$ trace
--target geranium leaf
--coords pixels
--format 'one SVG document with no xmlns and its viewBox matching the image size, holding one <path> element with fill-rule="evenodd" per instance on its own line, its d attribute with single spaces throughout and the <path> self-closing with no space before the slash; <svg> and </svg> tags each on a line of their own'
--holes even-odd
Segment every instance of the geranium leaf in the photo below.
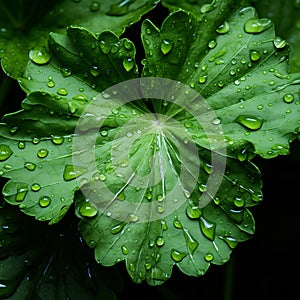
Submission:
<svg viewBox="0 0 300 300">
<path fill-rule="evenodd" d="M 0 223 L 1 227 L 0 236 L 1 244 L 0 267 L 0 299 L 80 299 L 95 299 L 101 297 L 107 299 L 115 299 L 115 292 L 120 292 L 122 285 L 122 280 L 117 270 L 104 268 L 96 264 L 91 253 L 80 238 L 76 229 L 76 223 L 69 216 L 67 222 L 51 227 L 30 218 L 21 213 L 14 208 L 4 204 L 0 209 Z"/>
<path fill-rule="evenodd" d="M 41 5 L 39 0 L 28 0 L 8 2 L 1 0 L 0 5 L 2 14 L 0 24 L 1 29 L 0 34 L 0 51 L 1 65 L 5 72 L 14 78 L 21 77 L 30 58 L 36 63 L 41 64 L 47 63 L 51 57 L 47 44 L 48 35 L 51 31 L 59 33 L 65 32 L 65 28 L 70 25 L 74 25 L 83 26 L 95 33 L 99 33 L 105 30 L 110 30 L 119 35 L 123 33 L 126 27 L 137 21 L 146 13 L 155 7 L 157 1 L 152 0 L 118 1 L 120 0 L 98 1 L 83 0 L 79 1 L 48 1 Z"/>
</svg>

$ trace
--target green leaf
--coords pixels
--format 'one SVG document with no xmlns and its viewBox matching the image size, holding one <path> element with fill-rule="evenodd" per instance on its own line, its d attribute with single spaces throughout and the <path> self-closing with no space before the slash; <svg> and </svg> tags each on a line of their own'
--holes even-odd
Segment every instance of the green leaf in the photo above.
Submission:
<svg viewBox="0 0 300 300">
<path fill-rule="evenodd" d="M 300 13 L 300 8 L 299 1 L 295 0 L 279 1 L 275 1 L 271 2 L 267 1 L 256 1 L 252 0 L 250 2 L 258 11 L 261 16 L 265 16 L 270 18 L 274 22 L 276 29 L 276 34 L 281 37 L 285 39 L 288 43 L 291 49 L 289 63 L 291 72 L 300 72 L 300 50 L 299 46 L 300 42 L 299 19 Z M 286 42 L 283 39 L 282 43 Z"/>
<path fill-rule="evenodd" d="M 138 21 L 142 16 L 155 7 L 157 1 L 153 0 L 131 0 L 95 1 L 85 0 L 77 1 L 65 0 L 47 1 L 41 5 L 40 1 L 36 0 L 9 1 L 0 0 L 0 8 L 2 12 L 0 23 L 0 52 L 1 64 L 4 71 L 13 78 L 17 78 L 22 76 L 29 58 L 31 58 L 35 63 L 42 64 L 47 63 L 51 57 L 47 44 L 48 34 L 52 32 L 60 33 L 65 32 L 65 28 L 70 25 L 84 26 L 95 33 L 99 33 L 105 30 L 110 30 L 119 35 L 123 33 L 126 27 Z"/>
<path fill-rule="evenodd" d="M 274 157 L 279 154 L 288 154 L 289 142 L 294 139 L 299 129 L 299 97 L 296 88 L 300 82 L 300 74 L 288 74 L 288 50 L 284 43 L 277 43 L 272 23 L 266 19 L 258 19 L 254 9 L 249 7 L 238 11 L 218 27 L 211 27 L 209 22 L 198 21 L 194 16 L 183 11 L 179 11 L 172 14 L 165 20 L 160 31 L 148 19 L 143 23 L 142 35 L 146 56 L 143 76 L 149 76 L 166 77 L 183 82 L 199 92 L 203 96 L 214 111 L 224 131 L 224 135 L 230 147 L 238 148 L 245 143 L 252 143 L 256 153 L 266 158 Z M 166 44 L 171 45 L 168 51 L 165 50 Z M 211 35 L 202 34 L 208 31 Z"/>
<path fill-rule="evenodd" d="M 0 267 L 0 295 L 1 299 L 90 299 L 102 298 L 109 299 L 116 299 L 115 292 L 120 292 L 122 281 L 119 273 L 113 268 L 107 269 L 96 264 L 91 253 L 78 235 L 75 220 L 69 217 L 64 223 L 51 227 L 31 219 L 6 204 L 0 208 L 0 223 L 1 227 L 0 236 L 1 244 Z"/>
</svg>

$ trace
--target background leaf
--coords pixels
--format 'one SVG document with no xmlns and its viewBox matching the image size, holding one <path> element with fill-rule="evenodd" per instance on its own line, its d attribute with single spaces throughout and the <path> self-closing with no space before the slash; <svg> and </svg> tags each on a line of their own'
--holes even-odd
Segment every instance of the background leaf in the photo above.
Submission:
<svg viewBox="0 0 300 300">
<path fill-rule="evenodd" d="M 153 0 L 131 0 L 121 1 L 117 0 L 109 1 L 92 1 L 88 0 L 74 1 L 64 0 L 48 1 L 44 1 L 42 6 L 40 0 L 26 0 L 9 2 L 1 0 L 0 7 L 2 13 L 0 23 L 0 55 L 2 67 L 7 74 L 14 78 L 22 77 L 29 57 L 35 62 L 41 64 L 48 62 L 51 56 L 49 52 L 47 44 L 48 34 L 51 32 L 65 32 L 65 28 L 70 25 L 74 25 L 83 26 L 95 33 L 99 33 L 105 30 L 110 30 L 119 35 L 123 33 L 126 27 L 138 21 L 142 16 L 155 7 L 157 1 Z"/>
<path fill-rule="evenodd" d="M 1 299 L 74 299 L 116 299 L 115 291 L 119 293 L 122 287 L 122 280 L 117 270 L 113 268 L 107 269 L 96 264 L 93 257 L 84 244 L 76 231 L 75 219 L 69 216 L 66 221 L 58 225 L 51 227 L 27 217 L 6 204 L 0 208 L 0 223 L 1 227 L 0 236 L 1 241 L 0 270 L 0 293 Z"/>
</svg>

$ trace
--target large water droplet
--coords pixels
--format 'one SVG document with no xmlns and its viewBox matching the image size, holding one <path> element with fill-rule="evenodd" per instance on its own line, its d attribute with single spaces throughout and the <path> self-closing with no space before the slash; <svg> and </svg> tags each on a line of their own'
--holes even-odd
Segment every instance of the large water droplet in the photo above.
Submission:
<svg viewBox="0 0 300 300">
<path fill-rule="evenodd" d="M 8 159 L 13 153 L 13 152 L 9 146 L 5 144 L 0 144 L 0 161 L 4 161 Z"/>
<path fill-rule="evenodd" d="M 236 120 L 236 122 L 242 125 L 248 129 L 255 130 L 261 129 L 263 122 L 264 121 L 256 117 L 250 116 L 240 115 Z"/>
<path fill-rule="evenodd" d="M 247 20 L 244 26 L 244 30 L 248 33 L 254 33 L 252 34 L 259 33 L 260 33 L 266 30 L 272 26 L 272 24 L 271 20 L 265 18 L 259 19 L 251 18 Z"/>
<path fill-rule="evenodd" d="M 172 259 L 176 262 L 179 262 L 183 260 L 188 254 L 185 252 L 181 252 L 177 250 L 173 249 L 171 251 L 171 255 Z"/>
<path fill-rule="evenodd" d="M 165 242 L 163 237 L 162 236 L 158 236 L 160 237 L 157 237 L 156 241 L 156 245 L 160 247 L 164 245 Z"/>
<path fill-rule="evenodd" d="M 30 162 L 26 162 L 24 165 L 24 167 L 30 171 L 34 171 L 36 167 L 36 165 L 35 164 Z"/>
<path fill-rule="evenodd" d="M 56 145 L 61 145 L 63 143 L 64 139 L 63 137 L 59 136 L 52 136 L 51 138 L 52 142 Z"/>
<path fill-rule="evenodd" d="M 49 206 L 51 202 L 51 198 L 47 196 L 42 196 L 39 200 L 39 205 L 44 208 Z"/>
<path fill-rule="evenodd" d="M 184 229 L 184 234 L 187 245 L 190 253 L 193 254 L 195 250 L 198 246 L 199 245 L 198 243 L 192 236 L 189 232 L 188 230 Z"/>
<path fill-rule="evenodd" d="M 46 64 L 49 62 L 51 58 L 51 54 L 48 49 L 45 48 L 47 47 L 39 47 L 41 48 L 37 48 L 30 50 L 29 54 L 29 58 L 35 63 L 41 65 Z"/>
<path fill-rule="evenodd" d="M 87 170 L 87 169 L 81 166 L 67 165 L 66 165 L 64 170 L 63 177 L 65 181 L 69 181 L 74 179 L 80 176 L 86 172 Z"/>
<path fill-rule="evenodd" d="M 259 60 L 260 60 L 261 56 L 262 55 L 258 52 L 260 51 L 254 50 L 250 50 L 250 57 L 251 61 L 256 62 Z"/>
<path fill-rule="evenodd" d="M 214 240 L 215 234 L 216 224 L 212 222 L 208 222 L 207 220 L 202 217 L 200 217 L 200 226 L 201 230 L 205 237 L 212 241 Z"/>
<path fill-rule="evenodd" d="M 127 72 L 131 71 L 133 68 L 135 64 L 135 62 L 133 58 L 124 58 L 123 62 L 123 66 Z"/>
<path fill-rule="evenodd" d="M 220 236 L 221 239 L 224 240 L 229 247 L 233 249 L 234 248 L 238 245 L 238 241 L 235 239 L 229 236 L 223 236 L 225 237 Z"/>
<path fill-rule="evenodd" d="M 217 33 L 221 34 L 225 34 L 229 32 L 230 28 L 229 23 L 225 21 L 224 24 L 220 25 L 216 30 Z"/>
<path fill-rule="evenodd" d="M 18 202 L 22 202 L 25 198 L 28 191 L 28 186 L 24 184 L 25 185 L 18 186 L 17 188 L 17 192 L 15 200 Z"/>
<path fill-rule="evenodd" d="M 283 39 L 279 37 L 276 37 L 273 41 L 274 46 L 278 49 L 280 49 L 284 48 L 287 44 L 287 42 Z"/>
<path fill-rule="evenodd" d="M 92 217 L 96 216 L 98 211 L 96 206 L 87 199 L 87 200 L 80 205 L 79 212 L 81 216 L 86 217 Z"/>
<path fill-rule="evenodd" d="M 39 149 L 37 153 L 37 155 L 39 158 L 43 158 L 47 157 L 47 156 L 49 152 L 47 149 L 41 148 L 43 149 Z"/>
<path fill-rule="evenodd" d="M 292 103 L 294 101 L 294 97 L 293 94 L 289 93 L 288 93 L 284 95 L 283 98 L 284 102 L 288 103 Z"/>
<path fill-rule="evenodd" d="M 113 227 L 112 226 L 111 232 L 112 234 L 116 234 L 122 231 L 122 230 L 126 224 L 127 223 L 124 222 L 120 223 L 116 225 Z"/>
<path fill-rule="evenodd" d="M 173 41 L 172 41 L 168 39 L 163 39 L 161 42 L 160 48 L 162 53 L 165 55 L 169 53 L 172 50 L 173 46 Z"/>
<path fill-rule="evenodd" d="M 197 206 L 191 206 L 189 205 L 186 210 L 187 215 L 192 219 L 199 219 L 201 215 L 201 211 L 199 207 Z"/>
</svg>

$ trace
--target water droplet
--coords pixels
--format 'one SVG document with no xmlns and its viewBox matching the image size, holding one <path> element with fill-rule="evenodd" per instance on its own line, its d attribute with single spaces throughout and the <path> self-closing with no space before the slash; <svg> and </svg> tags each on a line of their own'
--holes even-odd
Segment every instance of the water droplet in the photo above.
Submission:
<svg viewBox="0 0 300 300">
<path fill-rule="evenodd" d="M 63 76 L 63 77 L 67 77 L 71 75 L 71 69 L 67 67 L 63 67 L 59 69 L 61 70 L 60 71 Z"/>
<path fill-rule="evenodd" d="M 80 215 L 84 217 L 92 217 L 96 216 L 98 211 L 96 206 L 87 199 L 86 200 L 86 201 L 81 204 L 79 210 Z"/>
<path fill-rule="evenodd" d="M 214 240 L 215 234 L 216 224 L 212 222 L 208 222 L 207 220 L 202 217 L 200 217 L 200 226 L 201 230 L 205 237 L 212 241 Z"/>
<path fill-rule="evenodd" d="M 30 171 L 34 171 L 36 167 L 36 165 L 35 164 L 30 162 L 26 162 L 24 165 L 25 168 Z"/>
<path fill-rule="evenodd" d="M 208 252 L 205 256 L 205 260 L 208 262 L 212 261 L 214 257 L 213 254 L 209 253 Z"/>
<path fill-rule="evenodd" d="M 72 102 L 68 102 L 67 105 L 68 103 L 68 108 L 71 114 L 74 114 L 77 110 L 77 106 Z"/>
<path fill-rule="evenodd" d="M 247 160 L 248 156 L 248 150 L 244 148 L 243 148 L 238 151 L 238 155 L 237 155 L 239 160 L 242 161 L 243 161 Z"/>
<path fill-rule="evenodd" d="M 162 236 L 158 236 L 160 237 L 157 237 L 156 242 L 155 242 L 157 246 L 161 247 L 162 246 L 163 246 L 165 242 L 163 237 Z"/>
<path fill-rule="evenodd" d="M 35 192 L 39 191 L 41 188 L 40 184 L 36 183 L 33 183 L 31 186 L 31 190 Z"/>
<path fill-rule="evenodd" d="M 124 58 L 123 62 L 123 66 L 127 72 L 131 71 L 135 65 L 135 62 L 133 58 Z"/>
<path fill-rule="evenodd" d="M 211 11 L 216 8 L 216 5 L 214 5 L 214 0 L 212 3 L 208 3 L 201 6 L 200 11 L 202 13 L 206 13 Z M 188 2 L 190 2 L 189 0 Z"/>
<path fill-rule="evenodd" d="M 177 250 L 173 249 L 171 251 L 171 255 L 172 259 L 176 262 L 181 262 L 187 255 L 187 253 L 185 252 L 181 252 Z"/>
<path fill-rule="evenodd" d="M 59 136 L 52 136 L 51 138 L 52 142 L 56 145 L 61 145 L 63 143 L 64 139 L 63 137 Z"/>
<path fill-rule="evenodd" d="M 40 197 L 39 201 L 39 205 L 44 208 L 49 206 L 51 202 L 51 198 L 47 196 L 43 196 L 41 197 Z"/>
<path fill-rule="evenodd" d="M 121 223 L 120 223 L 116 225 L 113 227 L 112 226 L 111 233 L 114 234 L 120 233 L 126 224 L 127 223 L 123 222 Z"/>
<path fill-rule="evenodd" d="M 68 91 L 64 88 L 61 88 L 57 90 L 57 94 L 62 95 L 60 96 L 64 96 L 68 95 Z"/>
<path fill-rule="evenodd" d="M 187 245 L 190 253 L 193 254 L 195 250 L 198 246 L 199 245 L 198 243 L 192 236 L 189 232 L 188 230 L 184 229 L 184 234 Z"/>
<path fill-rule="evenodd" d="M 53 88 L 55 86 L 55 82 L 53 80 L 49 80 L 47 84 L 47 85 L 49 88 Z"/>
<path fill-rule="evenodd" d="M 125 246 L 122 246 L 121 249 L 123 254 L 126 255 L 129 253 L 128 247 L 127 249 Z"/>
<path fill-rule="evenodd" d="M 175 219 L 173 223 L 174 227 L 180 229 L 182 229 L 183 228 L 181 222 L 177 219 Z"/>
<path fill-rule="evenodd" d="M 210 164 L 206 163 L 203 165 L 203 167 L 204 169 L 207 174 L 211 174 L 212 172 L 212 166 Z"/>
<path fill-rule="evenodd" d="M 106 176 L 104 174 L 100 174 L 99 176 L 99 180 L 104 181 L 106 180 Z"/>
<path fill-rule="evenodd" d="M 293 94 L 289 93 L 288 93 L 284 95 L 283 98 L 284 102 L 288 103 L 292 103 L 294 101 L 294 97 Z"/>
<path fill-rule="evenodd" d="M 51 57 L 51 53 L 49 51 L 46 47 L 40 47 L 42 48 L 37 48 L 30 50 L 29 54 L 29 58 L 35 63 L 41 65 L 46 64 L 50 61 Z"/>
<path fill-rule="evenodd" d="M 28 186 L 26 185 L 22 185 L 17 187 L 17 192 L 15 200 L 18 202 L 22 202 L 25 198 L 28 191 Z"/>
<path fill-rule="evenodd" d="M 111 46 L 108 44 L 103 40 L 101 40 L 100 43 L 100 49 L 102 50 L 103 54 L 107 55 L 109 54 L 111 50 Z"/>
<path fill-rule="evenodd" d="M 43 158 L 47 157 L 47 156 L 49 152 L 47 149 L 41 148 L 43 149 L 39 149 L 37 153 L 37 155 L 39 158 Z"/>
<path fill-rule="evenodd" d="M 217 44 L 217 41 L 216 40 L 212 40 L 208 43 L 208 47 L 211 49 L 215 48 Z"/>
<path fill-rule="evenodd" d="M 98 2 L 94 1 L 92 2 L 91 3 L 89 7 L 90 11 L 95 12 L 99 10 L 100 6 L 100 4 Z"/>
<path fill-rule="evenodd" d="M 279 37 L 276 37 L 273 41 L 274 46 L 278 49 L 280 49 L 284 48 L 287 44 L 287 42 L 283 39 Z"/>
<path fill-rule="evenodd" d="M 168 39 L 163 39 L 161 42 L 160 48 L 162 53 L 165 55 L 169 53 L 172 49 L 174 44 L 172 43 L 174 42 Z"/>
<path fill-rule="evenodd" d="M 91 75 L 94 75 L 92 76 L 97 77 L 100 73 L 100 68 L 97 66 L 95 65 L 91 67 L 90 70 Z"/>
<path fill-rule="evenodd" d="M 166 231 L 168 228 L 167 224 L 165 220 L 161 220 L 161 229 L 164 231 Z"/>
<path fill-rule="evenodd" d="M 238 241 L 235 239 L 229 236 L 223 236 L 225 237 L 220 236 L 221 239 L 225 241 L 223 242 L 227 242 L 225 243 L 232 249 L 234 248 L 238 245 Z"/>
<path fill-rule="evenodd" d="M 157 209 L 158 214 L 159 213 L 163 213 L 164 211 L 164 207 L 162 206 L 158 206 Z"/>
<path fill-rule="evenodd" d="M 80 101 L 88 101 L 88 99 L 86 95 L 84 94 L 79 94 L 75 95 L 72 99 Z"/>
<path fill-rule="evenodd" d="M 199 207 L 197 206 L 191 206 L 189 205 L 186 210 L 187 215 L 192 219 L 199 219 L 201 215 L 201 211 Z"/>
<path fill-rule="evenodd" d="M 199 83 L 204 84 L 207 80 L 207 75 L 203 75 L 205 76 L 201 76 L 199 79 Z"/>
<path fill-rule="evenodd" d="M 236 120 L 236 122 L 242 125 L 248 129 L 255 130 L 261 129 L 263 122 L 264 121 L 256 117 L 250 116 L 240 115 Z"/>
<path fill-rule="evenodd" d="M 109 11 L 105 14 L 109 15 L 116 16 L 121 16 L 128 13 L 130 4 L 131 4 L 136 1 L 134 0 L 121 0 L 119 3 L 111 5 Z"/>
<path fill-rule="evenodd" d="M 21 149 L 25 149 L 25 143 L 23 142 L 19 142 L 18 144 L 18 148 Z M 1 146 L 0 145 L 0 147 L 1 147 Z M 0 149 L 0 151 L 1 151 L 1 150 Z"/>
<path fill-rule="evenodd" d="M 69 181 L 74 179 L 80 176 L 86 172 L 87 170 L 87 169 L 81 166 L 67 165 L 66 165 L 64 170 L 63 177 L 65 181 Z"/>
<path fill-rule="evenodd" d="M 5 144 L 0 144 L 0 161 L 4 161 L 8 159 L 13 153 L 13 152 L 9 146 Z"/>
<path fill-rule="evenodd" d="M 225 34 L 229 32 L 230 28 L 229 23 L 225 21 L 224 24 L 220 25 L 216 30 L 217 33 L 221 34 Z"/>
<path fill-rule="evenodd" d="M 260 51 L 254 50 L 250 50 L 250 59 L 254 62 L 258 62 L 256 61 L 260 60 L 261 56 L 259 52 Z"/>
<path fill-rule="evenodd" d="M 245 32 L 250 33 L 257 34 L 255 33 L 260 33 L 268 29 L 272 26 L 272 24 L 271 20 L 265 18 L 259 19 L 251 18 L 247 20 L 244 26 L 244 28 Z"/>
</svg>

